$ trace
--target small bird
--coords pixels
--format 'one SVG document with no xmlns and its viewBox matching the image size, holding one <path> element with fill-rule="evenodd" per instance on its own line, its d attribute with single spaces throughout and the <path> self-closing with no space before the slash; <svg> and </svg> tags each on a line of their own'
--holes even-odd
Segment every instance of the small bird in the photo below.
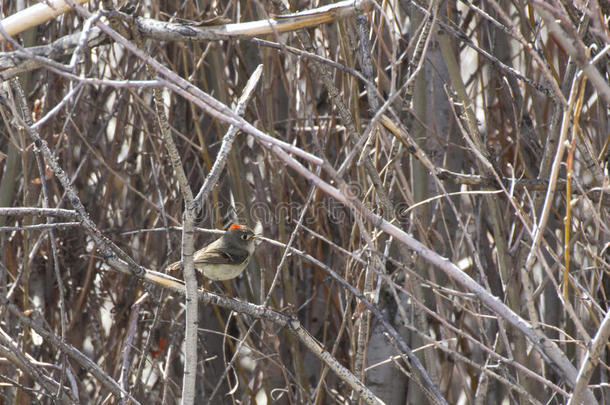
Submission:
<svg viewBox="0 0 610 405">
<path fill-rule="evenodd" d="M 247 266 L 255 249 L 254 239 L 260 236 L 256 234 L 250 229 L 242 225 L 232 224 L 225 234 L 220 238 L 194 253 L 194 264 L 196 269 L 209 279 L 216 281 L 233 279 L 243 272 Z M 179 261 L 168 266 L 166 271 L 171 272 L 179 270 L 183 262 Z"/>
</svg>

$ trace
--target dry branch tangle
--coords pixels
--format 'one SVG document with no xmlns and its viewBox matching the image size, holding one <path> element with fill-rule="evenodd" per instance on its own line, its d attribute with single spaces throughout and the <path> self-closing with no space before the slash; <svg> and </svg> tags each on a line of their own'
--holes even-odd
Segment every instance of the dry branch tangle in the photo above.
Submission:
<svg viewBox="0 0 610 405">
<path fill-rule="evenodd" d="M 228 24 L 208 27 L 160 21 L 153 19 L 140 17 L 136 18 L 136 23 L 142 36 L 151 39 L 173 41 L 207 41 L 246 38 L 312 27 L 327 23 L 359 13 L 367 9 L 370 5 L 369 0 L 348 0 L 310 10 L 264 20 Z M 20 51 L 0 53 L 0 78 L 5 80 L 17 74 L 39 68 L 44 63 L 37 61 L 32 61 L 28 54 Z M 70 56 L 79 44 L 81 33 L 78 32 L 59 39 L 48 45 L 38 46 L 26 49 L 33 54 L 57 61 Z M 10 36 L 18 34 L 23 29 L 31 25 L 14 27 L 13 22 L 29 16 L 25 12 L 22 18 L 19 12 L 0 22 Z M 88 48 L 108 43 L 107 39 L 99 28 L 93 27 L 87 33 L 86 44 Z"/>
<path fill-rule="evenodd" d="M 163 32 L 170 30 L 184 37 L 195 36 L 201 36 L 198 40 L 205 39 L 222 39 L 233 38 L 237 36 L 251 36 L 296 30 L 334 21 L 336 19 L 345 17 L 368 8 L 370 4 L 369 0 L 345 0 L 336 3 L 323 6 L 313 9 L 269 19 L 244 23 L 228 24 L 207 29 L 179 24 L 172 24 L 146 19 L 149 23 L 145 25 L 153 31 L 157 30 L 148 24 L 158 27 L 160 23 Z M 3 19 L 0 23 L 10 36 L 16 35 L 27 29 L 38 25 L 66 12 L 71 10 L 71 6 L 64 0 L 54 0 L 37 4 Z M 83 4 L 87 0 L 75 0 L 76 4 Z"/>
<path fill-rule="evenodd" d="M 465 184 L 469 184 L 476 185 L 485 184 L 486 179 L 482 178 L 476 177 L 481 175 L 475 174 L 466 176 L 459 173 L 454 174 L 452 173 L 445 173 L 446 175 L 453 176 L 455 179 L 465 183 Z M 186 26 L 179 24 L 180 27 L 185 27 L 185 34 L 192 32 L 193 28 L 200 29 L 200 27 L 196 27 Z M 579 376 L 579 382 L 584 384 L 586 386 L 588 379 L 582 379 L 581 380 Z M 607 193 L 604 194 L 602 189 L 599 190 L 601 197 L 607 196 Z M 60 50 L 57 57 L 61 58 L 64 53 Z M 20 57 L 16 52 L 11 56 L 16 57 Z M 104 37 L 98 33 L 100 39 L 104 41 Z M 541 183 L 542 188 L 546 187 L 546 183 Z M 587 190 L 583 190 L 582 195 L 586 195 Z M 191 89 L 184 88 L 184 91 L 191 91 Z M 374 224 L 377 224 L 377 221 L 373 221 Z M 39 62 L 31 61 L 30 62 L 38 63 Z M 254 122 L 252 119 L 248 122 Z M 596 353 L 591 352 L 592 355 Z M 35 68 L 30 66 L 29 68 Z M 530 180 L 524 180 L 525 182 Z M 591 356 L 594 358 L 597 356 Z M 530 181 L 535 181 L 534 179 Z M 314 171 L 311 168 L 309 169 Z M 29 48 L 32 50 L 33 48 Z M 26 57 L 25 59 L 27 59 L 27 55 Z M 542 374 L 544 374 L 544 370 L 543 372 Z M 560 395 L 564 395 L 563 393 Z M 179 33 L 179 31 L 176 32 Z M 184 38 L 181 39 L 184 40 Z"/>
</svg>

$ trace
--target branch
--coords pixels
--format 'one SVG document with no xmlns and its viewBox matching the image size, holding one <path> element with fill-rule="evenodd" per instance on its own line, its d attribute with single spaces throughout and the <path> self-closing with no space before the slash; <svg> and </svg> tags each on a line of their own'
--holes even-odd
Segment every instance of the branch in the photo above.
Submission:
<svg viewBox="0 0 610 405">
<path fill-rule="evenodd" d="M 568 401 L 567 405 L 576 405 L 584 403 L 584 395 L 586 392 L 587 384 L 600 360 L 600 355 L 602 351 L 606 346 L 610 337 L 610 311 L 607 311 L 604 319 L 600 326 L 596 335 L 589 345 L 586 355 L 582 360 L 581 365 L 572 394 Z"/>
<path fill-rule="evenodd" d="M 24 31 L 29 28 L 34 27 L 60 15 L 70 10 L 71 6 L 64 0 L 47 0 L 29 7 L 14 14 L 0 21 L 0 25 L 5 29 L 8 35 L 12 36 Z M 89 0 L 74 0 L 81 5 Z M 2 35 L 0 38 L 4 38 Z"/>
<path fill-rule="evenodd" d="M 137 23 L 143 35 L 152 37 L 159 40 L 180 41 L 202 41 L 236 39 L 294 31 L 332 22 L 364 11 L 370 6 L 369 0 L 345 0 L 337 3 L 295 13 L 278 16 L 273 16 L 269 19 L 207 27 L 198 27 L 191 25 L 163 22 L 157 20 L 138 18 Z"/>
<path fill-rule="evenodd" d="M 546 24 L 547 28 L 554 38 L 561 46 L 578 64 L 604 100 L 606 104 L 610 104 L 610 87 L 606 79 L 602 76 L 597 68 L 593 65 L 588 57 L 589 51 L 578 36 L 571 35 L 566 32 L 557 21 L 558 19 L 563 22 L 569 24 L 569 19 L 558 9 L 543 1 L 537 0 L 533 1 L 536 10 L 540 15 Z"/>
<path fill-rule="evenodd" d="M 440 269 L 448 276 L 467 290 L 475 294 L 481 302 L 499 316 L 507 321 L 524 334 L 544 357 L 546 362 L 555 368 L 560 375 L 573 387 L 575 383 L 577 373 L 575 368 L 555 343 L 504 304 L 448 259 L 431 250 L 426 246 L 402 230 L 372 212 L 358 200 L 350 195 L 349 190 L 341 191 L 325 182 L 275 145 L 269 148 L 282 160 L 304 177 L 313 183 L 322 191 L 361 215 L 378 228 L 406 245 L 425 260 Z M 592 393 L 587 390 L 586 394 L 588 403 L 597 403 Z M 369 302 L 365 300 L 365 304 Z"/>
<path fill-rule="evenodd" d="M 207 107 L 204 108 L 209 115 L 235 126 L 254 137 L 260 142 L 268 146 L 275 145 L 316 165 L 320 165 L 323 163 L 322 159 L 295 146 L 277 139 L 263 132 L 236 114 L 227 106 L 201 90 L 160 63 L 143 51 L 139 49 L 133 44 L 107 25 L 99 21 L 95 24 L 113 39 L 124 46 L 131 52 L 147 63 L 159 74 L 168 80 L 163 83 L 184 97 L 198 105 L 204 103 Z M 77 11 L 88 19 L 92 14 L 80 6 Z"/>
<path fill-rule="evenodd" d="M 370 5 L 369 0 L 345 0 L 336 3 L 287 15 L 277 16 L 267 19 L 242 23 L 236 23 L 206 27 L 199 27 L 192 25 L 164 22 L 152 19 L 138 18 L 136 22 L 143 35 L 153 37 L 160 40 L 185 41 L 219 40 L 272 34 L 276 32 L 286 32 L 313 27 L 353 15 L 368 9 Z M 14 14 L 4 19 L 0 23 L 6 31 L 9 36 L 14 36 L 29 28 L 36 26 L 71 10 L 70 1 L 62 0 L 49 0 L 46 4 L 42 2 Z M 73 0 L 78 4 L 85 4 L 88 0 Z"/>
<path fill-rule="evenodd" d="M 198 293 L 198 300 L 207 305 L 217 305 L 236 312 L 248 315 L 255 318 L 268 320 L 279 326 L 284 327 L 295 336 L 319 359 L 335 372 L 339 378 L 349 385 L 368 404 L 384 404 L 358 378 L 336 360 L 307 330 L 303 328 L 298 320 L 262 306 L 256 305 L 219 295 L 200 289 Z M 144 280 L 160 285 L 182 295 L 186 294 L 184 284 L 178 280 L 164 274 L 148 270 L 144 275 Z M 362 295 L 358 294 L 363 299 Z"/>
<path fill-rule="evenodd" d="M 174 174 L 184 201 L 184 209 L 182 217 L 183 227 L 181 246 L 182 254 L 183 271 L 186 287 L 185 305 L 186 309 L 185 323 L 184 364 L 184 375 L 182 389 L 182 405 L 190 405 L 194 403 L 197 372 L 198 354 L 197 336 L 198 330 L 198 304 L 195 298 L 198 285 L 193 261 L 194 247 L 194 235 L 195 207 L 192 190 L 188 182 L 180 154 L 171 135 L 171 128 L 166 115 L 161 90 L 153 87 L 153 95 L 156 115 L 160 133 L 167 151 Z M 112 13 L 110 20 L 113 29 L 125 31 L 121 24 L 123 20 L 128 26 L 136 46 L 140 51 L 144 49 L 142 38 L 131 16 L 121 13 Z M 147 71 L 150 76 L 154 76 L 154 70 L 150 65 L 146 64 Z M 104 7 L 112 7 L 112 1 L 105 1 Z"/>
<path fill-rule="evenodd" d="M 157 72 L 168 79 L 167 85 L 175 91 L 194 103 L 214 117 L 239 127 L 246 132 L 252 135 L 265 147 L 327 194 L 335 198 L 366 218 L 374 225 L 402 242 L 419 254 L 427 261 L 436 266 L 469 291 L 474 292 L 486 306 L 520 330 L 534 345 L 535 349 L 545 356 L 545 360 L 550 364 L 573 386 L 577 371 L 555 343 L 551 341 L 541 332 L 534 330 L 530 324 L 497 299 L 450 261 L 431 250 L 405 232 L 376 215 L 361 204 L 358 200 L 350 199 L 343 193 L 322 180 L 292 157 L 287 152 L 300 156 L 315 164 L 322 164 L 321 159 L 293 146 L 277 140 L 264 133 L 234 114 L 229 108 L 151 58 L 136 48 L 113 30 L 98 21 L 98 26 L 138 56 L 152 65 Z M 82 14 L 88 17 L 89 13 L 82 9 Z M 593 397 L 588 390 L 588 397 Z"/>
<path fill-rule="evenodd" d="M 216 184 L 223 169 L 234 139 L 239 128 L 231 125 L 227 132 L 223 138 L 222 144 L 212 168 L 208 174 L 203 185 L 195 198 L 195 207 L 200 209 L 203 203 L 210 191 Z M 235 110 L 237 115 L 243 116 L 247 103 L 251 98 L 256 87 L 263 73 L 263 65 L 259 64 L 249 79 L 244 88 Z"/>
<path fill-rule="evenodd" d="M 54 348 L 62 351 L 75 361 L 88 372 L 99 380 L 101 384 L 114 394 L 117 400 L 124 397 L 130 399 L 135 405 L 140 403 L 128 393 L 121 389 L 118 383 L 107 374 L 103 369 L 81 352 L 72 346 L 63 342 L 53 333 L 48 331 L 42 326 L 25 315 L 18 307 L 13 304 L 8 304 L 7 307 L 9 311 L 18 318 L 22 324 L 30 328 L 43 337 L 46 343 L 50 344 Z"/>
<path fill-rule="evenodd" d="M 90 218 L 77 194 L 71 184 L 70 180 L 65 172 L 59 165 L 54 155 L 51 151 L 46 141 L 42 139 L 37 131 L 31 127 L 31 113 L 25 101 L 21 103 L 22 111 L 15 115 L 19 124 L 23 125 L 24 129 L 34 141 L 34 145 L 42 152 L 45 162 L 53 172 L 61 184 L 65 191 L 70 202 L 75 209 L 76 216 L 81 222 L 83 226 L 93 239 L 102 253 L 104 259 L 109 265 L 123 267 L 136 276 L 145 270 L 140 266 L 128 255 L 111 241 L 102 234 Z M 11 79 L 11 86 L 20 99 L 25 100 L 25 95 L 17 79 Z M 58 213 L 70 210 L 48 209 L 39 212 Z"/>
<path fill-rule="evenodd" d="M 0 216 L 22 216 L 29 215 L 44 216 L 63 217 L 71 219 L 75 219 L 79 218 L 77 211 L 73 210 L 54 208 L 21 207 L 0 207 Z"/>
<path fill-rule="evenodd" d="M 14 341 L 10 335 L 0 328 L 0 354 L 16 367 L 27 374 L 42 388 L 46 391 L 51 398 L 55 397 L 54 393 L 58 390 L 55 386 L 59 384 L 48 376 L 35 365 L 32 362 L 21 349 L 18 344 Z M 62 390 L 58 399 L 63 403 L 77 403 L 71 398 Z"/>
</svg>

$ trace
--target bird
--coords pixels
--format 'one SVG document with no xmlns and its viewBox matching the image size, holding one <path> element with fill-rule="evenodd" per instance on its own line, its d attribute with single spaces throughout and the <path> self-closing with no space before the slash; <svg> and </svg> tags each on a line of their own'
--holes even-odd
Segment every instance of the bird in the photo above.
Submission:
<svg viewBox="0 0 610 405">
<path fill-rule="evenodd" d="M 195 268 L 207 278 L 214 281 L 221 281 L 233 279 L 241 274 L 247 266 L 255 250 L 255 239 L 261 236 L 255 233 L 247 227 L 239 224 L 232 224 L 221 238 L 218 239 L 194 253 L 194 262 Z M 182 266 L 182 262 L 178 261 L 167 266 L 166 270 L 171 273 L 179 270 Z"/>
</svg>

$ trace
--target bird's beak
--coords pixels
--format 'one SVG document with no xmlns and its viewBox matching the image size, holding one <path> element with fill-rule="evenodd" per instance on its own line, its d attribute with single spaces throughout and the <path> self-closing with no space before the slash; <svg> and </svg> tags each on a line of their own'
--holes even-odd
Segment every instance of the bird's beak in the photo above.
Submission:
<svg viewBox="0 0 610 405">
<path fill-rule="evenodd" d="M 252 237 L 252 239 L 258 238 L 264 236 L 261 234 L 254 234 Z"/>
</svg>

